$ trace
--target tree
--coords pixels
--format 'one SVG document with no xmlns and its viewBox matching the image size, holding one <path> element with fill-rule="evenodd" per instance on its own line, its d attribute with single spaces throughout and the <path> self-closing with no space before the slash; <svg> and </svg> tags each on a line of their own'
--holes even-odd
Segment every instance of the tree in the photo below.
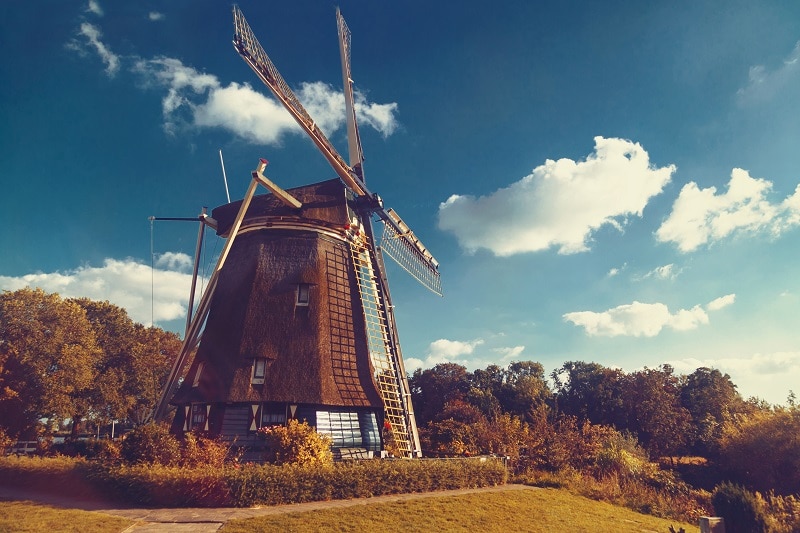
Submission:
<svg viewBox="0 0 800 533">
<path fill-rule="evenodd" d="M 694 450 L 704 456 L 713 455 L 717 450 L 723 424 L 736 413 L 743 412 L 744 408 L 744 403 L 729 375 L 723 374 L 718 370 L 701 367 L 682 379 L 680 387 L 680 397 L 681 405 L 687 409 L 691 414 L 694 433 L 692 437 Z"/>
<path fill-rule="evenodd" d="M 773 411 L 755 411 L 750 414 L 737 416 L 724 424 L 720 441 L 719 465 L 735 479 L 752 489 L 765 492 L 774 490 L 780 494 L 795 494 L 800 492 L 800 415 L 800 408 L 779 408 Z"/>
<path fill-rule="evenodd" d="M 82 298 L 73 300 L 84 308 L 95 332 L 103 354 L 97 365 L 97 378 L 92 392 L 94 412 L 102 421 L 108 422 L 114 419 L 129 419 L 136 424 L 142 424 L 155 404 L 161 391 L 161 387 L 181 346 L 181 341 L 176 334 L 156 328 L 147 328 L 134 322 L 124 309 L 108 302 L 100 302 Z"/>
<path fill-rule="evenodd" d="M 96 378 L 91 392 L 92 414 L 102 422 L 106 423 L 112 420 L 125 418 L 132 405 L 133 401 L 130 394 L 130 382 L 136 378 L 129 364 L 137 342 L 134 334 L 135 326 L 125 310 L 106 301 L 102 302 L 94 301 L 84 298 L 70 300 L 83 308 L 96 335 L 98 343 L 102 351 L 102 355 L 96 362 Z"/>
<path fill-rule="evenodd" d="M 409 384 L 417 421 L 420 426 L 436 418 L 437 414 L 442 411 L 446 402 L 458 399 L 463 399 L 470 387 L 466 367 L 453 363 L 441 363 L 428 370 L 417 369 L 409 379 Z"/>
<path fill-rule="evenodd" d="M 555 370 L 551 374 L 555 389 L 555 401 L 558 411 L 577 417 L 580 421 L 587 420 L 594 424 L 614 425 L 624 427 L 626 418 L 623 411 L 622 398 L 623 380 L 625 375 L 621 370 L 604 367 L 598 363 L 577 361 L 564 363 L 561 368 Z"/>
<path fill-rule="evenodd" d="M 623 388 L 623 404 L 627 422 L 624 428 L 618 426 L 618 429 L 627 429 L 635 433 L 642 444 L 654 457 L 672 455 L 682 450 L 687 442 L 691 418 L 690 413 L 681 405 L 679 397 L 679 378 L 673 375 L 673 368 L 667 364 L 657 369 L 644 368 L 644 370 L 632 373 L 625 377 Z"/>
<path fill-rule="evenodd" d="M 138 323 L 135 329 L 137 341 L 130 363 L 130 370 L 135 379 L 130 383 L 132 388 L 130 392 L 135 401 L 128 413 L 129 419 L 135 424 L 140 424 L 144 422 L 156 404 L 173 363 L 178 356 L 182 345 L 180 338 L 174 333 L 153 327 L 146 328 Z"/>
<path fill-rule="evenodd" d="M 520 417 L 531 419 L 532 414 L 545 406 L 547 401 L 551 400 L 552 394 L 545 380 L 544 367 L 539 362 L 524 361 L 520 362 L 512 362 L 505 372 L 504 379 L 499 391 L 495 393 L 498 398 L 504 412 Z"/>
<path fill-rule="evenodd" d="M 94 332 L 83 308 L 74 302 L 66 301 L 56 294 L 46 294 L 43 290 L 27 288 L 12 292 L 4 291 L 0 297 L 0 424 L 10 435 L 15 436 L 34 427 L 39 419 L 47 418 L 52 422 L 66 418 L 82 417 L 90 407 L 89 392 L 96 376 L 95 363 L 102 355 Z"/>
</svg>

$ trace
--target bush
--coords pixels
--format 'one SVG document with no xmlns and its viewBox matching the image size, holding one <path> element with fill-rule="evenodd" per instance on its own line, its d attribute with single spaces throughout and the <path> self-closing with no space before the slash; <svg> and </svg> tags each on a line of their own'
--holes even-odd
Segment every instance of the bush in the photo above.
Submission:
<svg viewBox="0 0 800 533">
<path fill-rule="evenodd" d="M 793 407 L 788 409 L 778 409 L 774 411 L 759 411 L 746 416 L 742 416 L 724 425 L 720 445 L 720 467 L 734 480 L 740 482 L 752 490 L 764 492 L 772 490 L 781 495 L 796 494 L 800 492 L 800 441 L 797 437 L 800 432 L 800 408 Z"/>
<path fill-rule="evenodd" d="M 259 429 L 259 434 L 266 442 L 266 460 L 277 465 L 290 464 L 305 466 L 326 466 L 333 464 L 333 457 L 330 448 L 332 441 L 329 436 L 320 434 L 305 422 L 299 422 L 295 420 L 289 420 L 287 426 L 266 426 Z"/>
<path fill-rule="evenodd" d="M 51 445 L 48 451 L 72 457 L 81 457 L 89 459 L 116 460 L 120 458 L 120 445 L 114 441 L 106 439 L 88 439 L 86 440 L 68 440 L 63 443 Z"/>
<path fill-rule="evenodd" d="M 192 433 L 188 433 L 184 435 L 182 443 L 180 465 L 190 467 L 199 467 L 206 466 L 220 468 L 229 460 L 234 461 L 238 458 L 231 455 L 231 447 L 226 443 L 219 440 L 210 439 L 203 436 Z"/>
<path fill-rule="evenodd" d="M 766 495 L 765 500 L 765 510 L 772 522 L 770 529 L 771 533 L 795 533 L 800 531 L 800 497 L 796 496 L 782 496 L 771 493 Z"/>
<path fill-rule="evenodd" d="M 132 504 L 159 506 L 222 506 L 245 507 L 257 505 L 270 505 L 451 489 L 493 486 L 505 483 L 507 473 L 502 461 L 494 459 L 428 460 L 378 460 L 345 462 L 323 467 L 303 467 L 295 465 L 237 465 L 220 468 L 190 468 L 152 464 L 114 465 L 69 458 L 10 458 L 0 458 L 0 477 L 15 486 L 28 487 L 35 486 L 60 492 L 92 489 L 106 497 Z"/>
<path fill-rule="evenodd" d="M 172 465 L 178 463 L 180 459 L 180 446 L 178 440 L 170 434 L 166 426 L 152 423 L 139 427 L 127 433 L 122 443 L 120 453 L 122 459 L 131 464 L 149 464 Z"/>
<path fill-rule="evenodd" d="M 755 495 L 739 485 L 726 482 L 719 485 L 712 494 L 712 504 L 717 515 L 723 517 L 725 522 L 725 532 L 730 533 L 759 533 L 767 531 L 767 522 L 762 503 Z"/>
</svg>

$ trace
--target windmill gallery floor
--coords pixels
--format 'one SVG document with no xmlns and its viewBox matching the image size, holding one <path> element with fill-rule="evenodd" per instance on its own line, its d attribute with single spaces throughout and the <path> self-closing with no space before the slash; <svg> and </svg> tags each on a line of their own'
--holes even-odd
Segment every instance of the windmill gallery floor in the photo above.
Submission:
<svg viewBox="0 0 800 533">
<path fill-rule="evenodd" d="M 514 484 L 507 484 L 494 487 L 440 491 L 435 492 L 389 495 L 370 498 L 313 502 L 285 505 L 245 508 L 126 508 L 114 503 L 76 498 L 67 496 L 0 486 L 0 500 L 32 501 L 64 508 L 100 512 L 135 520 L 136 524 L 124 531 L 135 533 L 164 532 L 195 532 L 202 533 L 218 531 L 227 520 L 249 518 L 273 514 L 297 513 L 322 509 L 331 509 L 377 503 L 403 501 L 433 497 L 467 494 L 479 492 L 495 492 L 517 490 L 538 490 L 537 488 Z"/>
</svg>

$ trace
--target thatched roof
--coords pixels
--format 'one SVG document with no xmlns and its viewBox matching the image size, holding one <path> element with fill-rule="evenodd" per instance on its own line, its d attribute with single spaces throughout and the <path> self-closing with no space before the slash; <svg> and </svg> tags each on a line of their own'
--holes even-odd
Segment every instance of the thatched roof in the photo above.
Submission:
<svg viewBox="0 0 800 533">
<path fill-rule="evenodd" d="M 284 402 L 344 406 L 382 406 L 381 400 L 372 378 L 360 301 L 347 242 L 322 232 L 302 229 L 276 229 L 271 225 L 278 220 L 312 222 L 326 228 L 343 228 L 349 219 L 345 189 L 337 179 L 290 190 L 305 205 L 300 212 L 287 207 L 269 195 L 255 197 L 245 219 L 247 225 L 257 224 L 259 229 L 238 235 L 222 270 L 196 358 L 183 384 L 173 399 L 173 403 L 202 402 Z M 220 225 L 218 232 L 226 233 L 241 203 L 233 203 L 215 209 L 212 215 Z M 253 358 L 267 359 L 265 384 L 251 384 Z M 310 285 L 310 301 L 308 306 L 297 305 L 297 284 Z M 192 386 L 200 362 L 204 367 L 197 387 Z"/>
</svg>

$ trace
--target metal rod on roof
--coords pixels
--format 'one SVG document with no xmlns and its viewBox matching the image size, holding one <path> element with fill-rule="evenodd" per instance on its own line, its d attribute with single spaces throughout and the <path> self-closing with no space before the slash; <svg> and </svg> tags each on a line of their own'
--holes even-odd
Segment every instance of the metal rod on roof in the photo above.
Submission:
<svg viewBox="0 0 800 533">
<path fill-rule="evenodd" d="M 219 153 L 219 154 L 222 170 L 224 180 L 227 199 L 228 203 L 231 203 L 231 200 L 229 192 L 227 179 L 222 152 L 220 148 Z"/>
</svg>

